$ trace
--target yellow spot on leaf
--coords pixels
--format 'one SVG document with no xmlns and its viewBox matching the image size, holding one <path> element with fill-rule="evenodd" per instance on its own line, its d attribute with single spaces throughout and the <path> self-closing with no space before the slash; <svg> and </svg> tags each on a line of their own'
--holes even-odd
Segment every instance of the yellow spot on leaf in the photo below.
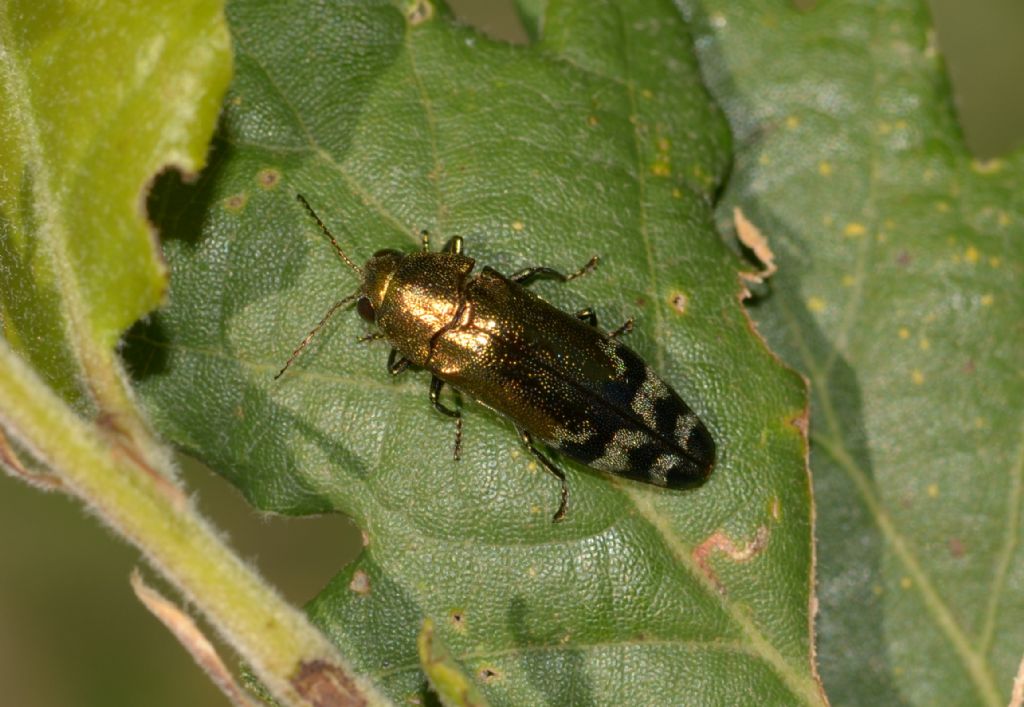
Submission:
<svg viewBox="0 0 1024 707">
<path fill-rule="evenodd" d="M 662 137 L 657 140 L 657 147 L 659 151 L 663 152 L 667 152 L 671 147 L 670 142 L 667 138 Z"/>
<path fill-rule="evenodd" d="M 791 129 L 795 129 L 800 126 L 800 121 L 799 117 L 790 115 L 786 119 L 785 124 L 787 128 Z"/>
<path fill-rule="evenodd" d="M 900 580 L 900 587 L 905 590 L 910 589 L 912 585 L 912 582 L 910 578 L 906 576 L 902 576 Z"/>
<path fill-rule="evenodd" d="M 847 274 L 842 277 L 842 284 L 847 287 L 851 287 L 855 284 L 856 280 L 852 275 Z"/>
<path fill-rule="evenodd" d="M 981 297 L 980 301 L 983 306 L 991 306 L 994 302 L 994 296 L 991 294 L 986 294 Z"/>
<path fill-rule="evenodd" d="M 674 187 L 672 190 L 672 197 L 678 199 L 682 197 L 682 191 L 678 187 Z"/>
<path fill-rule="evenodd" d="M 879 232 L 876 236 L 876 241 L 879 243 L 885 243 L 887 240 L 887 234 L 884 232 Z"/>
<path fill-rule="evenodd" d="M 989 265 L 994 268 L 999 268 L 1001 265 L 1001 260 L 998 256 L 993 256 L 989 258 Z"/>
<path fill-rule="evenodd" d="M 587 119 L 588 124 L 593 127 L 599 124 L 599 119 L 596 117 L 598 116 L 590 115 Z"/>
<path fill-rule="evenodd" d="M 416 26 L 421 24 L 431 19 L 434 14 L 434 8 L 432 4 L 426 0 L 415 0 L 406 7 L 406 18 L 411 25 Z"/>
<path fill-rule="evenodd" d="M 966 250 L 964 254 L 964 258 L 970 263 L 974 264 L 978 262 L 980 255 L 977 249 L 973 246 L 969 246 Z"/>
<path fill-rule="evenodd" d="M 922 385 L 925 379 L 924 374 L 920 370 L 916 369 L 912 371 L 911 377 L 914 384 L 918 385 Z"/>
<path fill-rule="evenodd" d="M 989 160 L 972 160 L 971 167 L 974 172 L 985 175 L 998 173 L 1003 168 L 1003 162 L 999 159 L 991 159 Z"/>
<path fill-rule="evenodd" d="M 930 498 L 937 498 L 939 494 L 939 487 L 935 484 L 929 484 L 927 488 L 927 493 Z"/>
<path fill-rule="evenodd" d="M 983 429 L 986 423 L 983 417 L 978 416 L 974 418 L 973 422 L 975 429 Z"/>
<path fill-rule="evenodd" d="M 948 202 L 944 201 L 940 201 L 936 203 L 936 210 L 942 213 L 946 213 L 950 211 L 950 206 Z"/>
<path fill-rule="evenodd" d="M 998 224 L 1004 227 L 1010 224 L 1010 217 L 1006 211 L 1000 211 L 998 215 Z"/>
<path fill-rule="evenodd" d="M 762 152 L 758 158 L 758 163 L 763 166 L 770 164 L 770 158 L 767 153 Z"/>
<path fill-rule="evenodd" d="M 930 341 L 926 338 L 922 337 L 919 342 L 919 346 L 921 350 L 926 351 L 930 349 Z"/>
<path fill-rule="evenodd" d="M 884 590 L 882 586 L 878 584 L 874 584 L 872 587 L 872 592 L 877 596 L 881 596 Z"/>
<path fill-rule="evenodd" d="M 833 171 L 833 167 L 829 162 L 825 161 L 821 161 L 818 166 L 818 170 L 820 175 L 827 177 L 831 175 Z"/>
<path fill-rule="evenodd" d="M 653 96 L 652 92 L 648 89 L 644 89 L 641 91 L 641 95 L 645 98 L 649 99 Z"/>
<path fill-rule="evenodd" d="M 663 161 L 659 161 L 652 164 L 651 171 L 655 176 L 666 177 L 671 176 L 671 169 L 668 163 Z"/>
<path fill-rule="evenodd" d="M 517 232 L 521 232 L 525 227 L 522 222 L 517 220 L 512 223 L 512 229 Z"/>
<path fill-rule="evenodd" d="M 881 135 L 886 135 L 892 132 L 892 125 L 885 121 L 880 121 L 877 126 L 877 132 Z"/>
<path fill-rule="evenodd" d="M 811 296 L 807 301 L 809 309 L 813 312 L 819 313 L 825 310 L 826 306 L 826 302 L 822 299 L 815 296 Z"/>
<path fill-rule="evenodd" d="M 910 335 L 909 330 L 905 327 L 901 327 L 898 332 L 899 337 L 904 340 L 909 339 Z"/>
<path fill-rule="evenodd" d="M 844 235 L 848 237 L 855 237 L 863 235 L 866 231 L 865 225 L 858 222 L 850 222 L 844 229 Z"/>
</svg>

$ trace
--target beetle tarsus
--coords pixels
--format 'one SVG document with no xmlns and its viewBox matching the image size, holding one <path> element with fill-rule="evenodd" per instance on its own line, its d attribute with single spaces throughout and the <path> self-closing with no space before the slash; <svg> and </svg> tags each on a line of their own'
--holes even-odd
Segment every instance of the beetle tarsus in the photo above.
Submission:
<svg viewBox="0 0 1024 707">
<path fill-rule="evenodd" d="M 632 332 L 634 324 L 634 320 L 631 318 L 629 318 L 619 327 L 615 330 L 609 334 L 610 338 L 616 338 L 623 334 Z"/>
<path fill-rule="evenodd" d="M 542 465 L 547 470 L 557 478 L 561 484 L 561 497 L 560 506 L 552 518 L 553 522 L 559 522 L 564 519 L 567 511 L 569 490 L 564 472 L 556 466 L 534 445 L 531 434 L 527 430 L 517 427 L 517 431 L 520 437 L 523 442 Z"/>
<path fill-rule="evenodd" d="M 456 420 L 456 433 L 453 451 L 453 457 L 457 462 L 460 458 L 461 452 L 463 421 L 462 415 L 460 410 L 452 410 L 440 402 L 440 393 L 444 385 L 444 381 L 436 376 L 432 376 L 429 395 L 432 406 L 439 412 Z"/>
</svg>

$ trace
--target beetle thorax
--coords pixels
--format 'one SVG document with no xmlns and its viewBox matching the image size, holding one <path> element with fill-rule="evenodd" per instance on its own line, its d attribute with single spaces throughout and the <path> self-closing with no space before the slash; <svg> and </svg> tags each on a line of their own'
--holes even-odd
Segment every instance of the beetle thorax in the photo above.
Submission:
<svg viewBox="0 0 1024 707">
<path fill-rule="evenodd" d="M 463 285 L 475 262 L 466 256 L 447 253 L 418 253 L 404 256 L 395 266 L 388 277 L 374 279 L 380 289 L 373 292 L 368 290 L 373 269 L 368 266 L 364 291 L 374 306 L 377 325 L 388 340 L 402 355 L 415 365 L 425 366 L 429 358 L 432 343 L 438 333 L 452 324 L 463 301 Z"/>
</svg>

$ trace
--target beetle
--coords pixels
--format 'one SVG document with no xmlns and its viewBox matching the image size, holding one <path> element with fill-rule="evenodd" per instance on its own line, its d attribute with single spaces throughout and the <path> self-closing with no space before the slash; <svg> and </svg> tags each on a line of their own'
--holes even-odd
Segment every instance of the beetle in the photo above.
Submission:
<svg viewBox="0 0 1024 707">
<path fill-rule="evenodd" d="M 668 488 L 685 488 L 704 482 L 715 464 L 715 443 L 709 431 L 693 410 L 635 353 L 618 339 L 633 326 L 631 319 L 610 334 L 600 331 L 595 313 L 589 308 L 572 315 L 553 306 L 525 287 L 540 276 L 568 282 L 593 270 L 598 256 L 569 276 L 547 267 L 528 267 L 507 277 L 487 266 L 474 275 L 475 261 L 463 253 L 463 239 L 455 235 L 440 252 L 429 252 L 429 234 L 422 232 L 422 251 L 407 254 L 393 249 L 378 250 L 361 268 L 351 260 L 303 196 L 295 195 L 331 243 L 340 259 L 362 279 L 358 290 L 335 303 L 295 349 L 275 379 L 280 378 L 327 321 L 340 308 L 355 301 L 358 314 L 378 330 L 362 340 L 385 339 L 391 346 L 387 370 L 396 375 L 412 365 L 431 372 L 429 399 L 434 409 L 456 421 L 455 458 L 460 456 L 463 414 L 442 404 L 439 396 L 445 383 L 511 420 L 524 444 L 543 467 L 561 482 L 561 502 L 552 520 L 563 520 L 568 506 L 568 486 L 564 472 L 537 447 L 538 441 L 592 468 Z"/>
</svg>

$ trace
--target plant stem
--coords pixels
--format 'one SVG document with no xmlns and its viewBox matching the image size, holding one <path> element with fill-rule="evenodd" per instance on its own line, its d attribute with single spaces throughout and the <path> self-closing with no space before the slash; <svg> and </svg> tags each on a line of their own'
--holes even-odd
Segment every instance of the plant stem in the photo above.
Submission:
<svg viewBox="0 0 1024 707">
<path fill-rule="evenodd" d="M 63 480 L 67 489 L 84 500 L 102 519 L 144 552 L 152 564 L 194 604 L 234 647 L 278 700 L 285 704 L 309 705 L 332 704 L 379 704 L 385 702 L 372 686 L 355 676 L 332 644 L 310 624 L 303 613 L 288 604 L 226 546 L 164 471 L 149 469 L 132 450 L 71 411 L 8 346 L 0 339 L 0 423 Z M 333 702 L 324 701 L 326 684 L 333 690 Z"/>
</svg>

